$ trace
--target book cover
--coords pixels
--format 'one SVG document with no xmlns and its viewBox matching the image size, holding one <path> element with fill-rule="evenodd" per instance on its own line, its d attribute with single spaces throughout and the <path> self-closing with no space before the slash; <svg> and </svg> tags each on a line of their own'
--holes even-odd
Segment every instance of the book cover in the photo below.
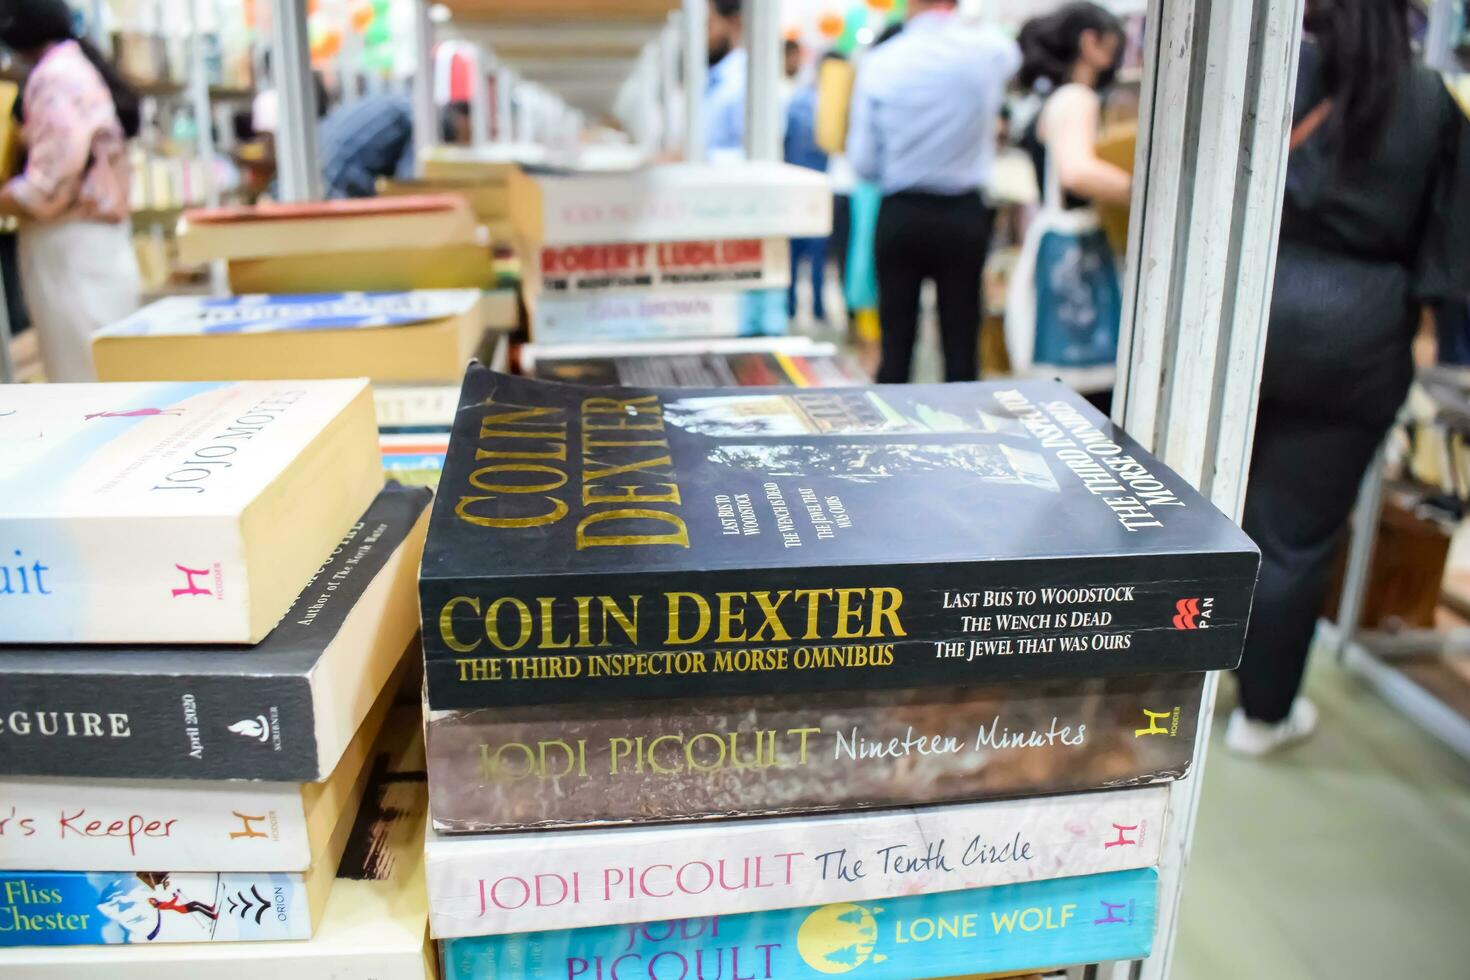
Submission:
<svg viewBox="0 0 1470 980">
<path fill-rule="evenodd" d="M 734 977 L 743 980 L 816 980 L 847 975 L 864 980 L 911 980 L 953 976 L 962 972 L 1034 969 L 1069 964 L 1142 958 L 1151 952 L 1157 901 L 1157 873 L 1152 868 L 1106 874 L 867 902 L 850 902 L 750 914 L 678 919 L 625 926 L 449 940 L 444 945 L 444 980 L 611 980 L 616 977 Z"/>
<path fill-rule="evenodd" d="M 11 385 L 0 399 L 0 643 L 256 643 L 278 623 L 305 582 L 382 486 L 371 398 L 364 381 Z"/>
<path fill-rule="evenodd" d="M 531 336 L 538 345 L 614 341 L 765 336 L 785 334 L 789 324 L 786 292 L 783 288 L 700 292 L 675 290 L 597 293 L 574 295 L 546 295 L 528 299 Z"/>
<path fill-rule="evenodd" d="M 437 980 L 434 949 L 427 932 L 427 903 L 423 872 L 423 834 L 426 814 L 422 749 L 417 711 L 411 709 L 391 715 L 373 752 L 367 787 L 350 832 L 316 932 L 308 942 L 266 943 L 137 944 L 128 946 L 0 949 L 0 975 L 40 980 L 193 980 L 206 976 L 213 980 L 321 980 L 325 977 L 366 978 L 373 980 Z"/>
<path fill-rule="evenodd" d="M 684 387 L 833 387 L 867 384 L 870 380 L 853 358 L 839 351 L 834 344 L 816 342 L 802 336 L 746 338 L 718 341 L 641 341 L 541 346 L 533 343 L 521 346 L 520 361 L 523 372 L 541 379 L 575 384 L 665 388 Z"/>
<path fill-rule="evenodd" d="M 448 289 L 389 292 L 348 292 L 295 295 L 171 296 L 157 301 L 93 335 L 97 339 L 133 337 L 200 336 L 303 331 L 352 331 L 416 325 L 462 316 L 473 311 L 481 299 L 479 289 Z"/>
<path fill-rule="evenodd" d="M 180 261 L 194 264 L 216 259 L 227 260 L 400 248 L 409 241 L 421 248 L 473 244 L 488 246 L 490 240 L 462 198 L 440 195 L 392 198 L 370 198 L 303 203 L 270 203 L 184 211 L 175 235 Z"/>
<path fill-rule="evenodd" d="M 1203 682 L 1201 674 L 1172 674 L 980 687 L 695 699 L 658 702 L 591 703 L 430 712 L 427 723 L 434 825 L 440 833 L 476 833 L 546 826 L 604 825 L 920 805 L 1135 786 L 1181 778 L 1190 770 Z"/>
<path fill-rule="evenodd" d="M 505 705 L 959 685 L 1229 668 L 1239 660 L 1259 559 L 1255 545 L 1208 502 L 1073 393 L 1050 382 L 742 390 L 588 388 L 509 377 L 472 366 L 467 375 L 419 577 L 430 704 L 435 710 Z"/>
<path fill-rule="evenodd" d="M 174 647 L 52 648 L 0 647 L 0 774 L 77 778 L 316 780 L 327 777 L 417 633 L 416 574 L 426 526 L 429 491 L 389 485 L 354 523 L 297 598 L 281 625 L 255 647 Z"/>
<path fill-rule="evenodd" d="M 355 250 L 346 242 L 341 250 L 230 259 L 228 263 L 228 288 L 234 294 L 270 293 L 275 294 L 392 290 L 464 288 L 493 289 L 499 280 L 492 246 L 480 241 L 417 248 L 409 238 L 397 247 Z"/>
<path fill-rule="evenodd" d="M 706 291 L 712 288 L 784 288 L 790 284 L 790 251 L 788 238 L 661 242 L 623 242 L 543 247 L 529 258 L 526 288 L 529 293 L 548 296 L 624 290 L 648 291 L 689 287 Z"/>
<path fill-rule="evenodd" d="M 777 162 L 745 162 L 738 164 L 675 163 L 618 172 L 570 172 L 540 169 L 517 170 L 509 176 L 511 220 L 518 239 L 530 243 L 552 246 L 599 243 L 821 237 L 831 232 L 832 194 L 825 174 Z"/>
<path fill-rule="evenodd" d="M 1100 793 L 912 809 L 676 825 L 457 837 L 430 834 L 425 846 L 432 931 L 437 939 L 619 924 L 679 917 L 719 915 L 888 898 L 897 894 L 927 894 L 1154 866 L 1157 862 L 1168 794 L 1166 786 Z"/>
</svg>

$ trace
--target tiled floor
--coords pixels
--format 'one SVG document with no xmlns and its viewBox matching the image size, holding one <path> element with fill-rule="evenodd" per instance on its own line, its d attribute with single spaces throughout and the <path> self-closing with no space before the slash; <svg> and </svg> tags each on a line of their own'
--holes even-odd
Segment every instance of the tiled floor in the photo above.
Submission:
<svg viewBox="0 0 1470 980">
<path fill-rule="evenodd" d="M 1226 710 L 1233 693 L 1226 681 L 1206 773 L 1206 787 L 1182 911 L 1174 980 L 1467 980 L 1470 976 L 1470 764 L 1449 752 L 1354 679 L 1340 672 L 1329 656 L 1318 655 L 1309 680 L 1309 693 L 1321 710 L 1322 726 L 1316 738 L 1268 762 L 1245 761 L 1231 755 L 1219 744 Z"/>
</svg>

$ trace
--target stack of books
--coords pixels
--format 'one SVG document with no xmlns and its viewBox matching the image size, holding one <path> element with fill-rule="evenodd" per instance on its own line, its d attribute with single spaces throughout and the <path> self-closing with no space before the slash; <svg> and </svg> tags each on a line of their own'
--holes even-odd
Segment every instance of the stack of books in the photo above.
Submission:
<svg viewBox="0 0 1470 980">
<path fill-rule="evenodd" d="M 831 191 L 825 175 L 775 162 L 723 166 L 676 164 L 618 173 L 517 170 L 510 177 L 510 214 L 522 261 L 522 295 L 533 341 L 539 345 L 573 343 L 780 335 L 787 330 L 786 289 L 790 277 L 789 238 L 822 236 L 830 233 Z"/>
<path fill-rule="evenodd" d="M 426 976 L 426 911 L 411 889 L 420 886 L 422 775 L 407 799 L 397 785 L 423 768 L 416 709 L 390 722 L 395 692 L 417 663 L 415 576 L 427 527 L 429 492 L 383 483 L 371 394 L 359 381 L 57 385 L 18 387 L 0 419 L 0 535 L 6 553 L 0 581 L 0 975 L 31 978 L 254 977 L 269 962 L 285 977 L 365 975 L 388 963 L 399 977 Z M 340 871 L 363 880 L 334 884 Z"/>
<path fill-rule="evenodd" d="M 873 980 L 1021 971 L 1149 954 L 1170 782 L 1188 774 L 1205 672 L 1238 662 L 1260 559 L 1250 540 L 1180 479 L 1076 396 L 1055 383 L 738 390 L 584 388 L 509 377 L 474 366 L 467 375 L 420 571 L 431 828 L 426 850 L 431 925 L 448 980 L 706 976 L 799 980 L 857 971 Z"/>
<path fill-rule="evenodd" d="M 799 336 L 670 341 L 610 342 L 582 344 L 521 345 L 518 360 L 522 372 L 538 378 L 588 385 L 619 385 L 635 387 L 831 387 L 864 384 L 870 380 L 855 361 L 832 344 Z"/>
<path fill-rule="evenodd" d="M 185 211 L 178 224 L 177 239 L 181 261 L 195 264 L 220 259 L 227 263 L 230 291 L 239 294 L 281 294 L 450 288 L 494 289 L 498 281 L 489 234 L 463 200 L 451 195 L 412 196 L 342 200 L 303 204 L 266 204 Z"/>
</svg>

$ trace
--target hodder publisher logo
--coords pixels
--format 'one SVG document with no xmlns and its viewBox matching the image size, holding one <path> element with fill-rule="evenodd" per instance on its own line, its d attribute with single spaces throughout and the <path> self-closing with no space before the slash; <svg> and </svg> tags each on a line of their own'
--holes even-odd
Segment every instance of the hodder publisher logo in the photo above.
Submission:
<svg viewBox="0 0 1470 980">
<path fill-rule="evenodd" d="M 176 598 L 183 596 L 206 596 L 222 600 L 223 596 L 222 582 L 223 578 L 221 565 L 217 563 L 201 568 L 194 567 L 176 562 L 173 566 L 182 578 L 182 585 L 171 589 L 171 597 Z"/>
<path fill-rule="evenodd" d="M 1192 630 L 1209 628 L 1213 613 L 1213 598 L 1195 598 L 1180 598 L 1176 603 L 1176 612 L 1172 621 L 1175 630 Z"/>
<path fill-rule="evenodd" d="M 1177 705 L 1169 710 L 1160 712 L 1142 709 L 1145 719 L 1148 723 L 1146 727 L 1135 729 L 1135 738 L 1157 735 L 1176 736 L 1178 732 L 1181 709 Z"/>
</svg>

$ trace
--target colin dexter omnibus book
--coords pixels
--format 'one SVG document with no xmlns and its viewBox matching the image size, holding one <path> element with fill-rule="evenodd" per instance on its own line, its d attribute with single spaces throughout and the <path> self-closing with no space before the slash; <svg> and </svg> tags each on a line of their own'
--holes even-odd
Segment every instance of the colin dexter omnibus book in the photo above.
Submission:
<svg viewBox="0 0 1470 980">
<path fill-rule="evenodd" d="M 1052 382 L 738 390 L 587 388 L 506 376 L 472 364 L 467 373 L 421 566 L 420 599 L 431 708 L 456 709 L 501 705 L 872 689 L 1221 669 L 1238 663 L 1259 563 L 1259 552 L 1243 533 L 1176 475 L 1072 393 Z"/>
</svg>

